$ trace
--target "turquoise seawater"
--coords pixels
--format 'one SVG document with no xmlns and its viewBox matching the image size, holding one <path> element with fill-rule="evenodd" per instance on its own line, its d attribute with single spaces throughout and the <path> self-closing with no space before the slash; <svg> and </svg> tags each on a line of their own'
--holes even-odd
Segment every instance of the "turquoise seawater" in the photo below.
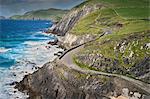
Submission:
<svg viewBox="0 0 150 99">
<path fill-rule="evenodd" d="M 37 20 L 39 21 L 25 20 L 0 20 L 0 99 L 27 99 L 25 98 L 29 96 L 25 93 L 22 93 L 13 88 L 16 85 L 12 85 L 12 83 L 21 81 L 25 75 L 29 74 L 27 73 L 32 73 L 37 70 L 38 67 L 42 67 L 44 63 L 51 61 L 57 57 L 53 55 L 53 54 L 58 52 L 63 50 L 56 47 L 57 46 L 53 46 L 46 44 L 51 40 L 53 40 L 57 38 L 53 35 L 49 35 L 42 32 L 43 31 L 48 28 L 52 26 L 52 22 L 50 21 L 43 21 Z"/>
<path fill-rule="evenodd" d="M 36 21 L 26 20 L 28 21 L 22 20 L 17 20 L 19 21 L 13 20 L 0 20 L 0 67 L 9 67 L 16 63 L 16 57 L 17 57 L 23 53 L 22 50 L 26 47 L 26 43 L 25 45 L 24 42 L 29 41 L 43 41 L 49 39 L 53 39 L 53 38 L 49 36 L 43 35 L 40 31 L 44 30 L 46 28 L 51 27 L 52 23 L 49 21 Z"/>
</svg>

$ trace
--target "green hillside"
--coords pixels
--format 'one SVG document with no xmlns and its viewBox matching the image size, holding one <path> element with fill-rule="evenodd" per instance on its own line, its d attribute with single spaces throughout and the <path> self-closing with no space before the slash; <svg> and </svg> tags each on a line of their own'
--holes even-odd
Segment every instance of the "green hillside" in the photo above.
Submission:
<svg viewBox="0 0 150 99">
<path fill-rule="evenodd" d="M 62 16 L 68 12 L 68 10 L 64 10 L 51 8 L 50 9 L 44 10 L 31 11 L 26 13 L 23 15 L 15 15 L 9 18 L 14 19 L 37 19 L 46 20 L 44 19 L 49 20 L 59 21 L 62 17 Z"/>
<path fill-rule="evenodd" d="M 90 69 L 101 71 L 116 73 L 122 74 L 130 76 L 135 77 L 138 75 L 132 71 L 132 72 L 129 70 L 135 70 L 132 68 L 142 68 L 144 72 L 145 68 L 143 64 L 143 67 L 135 67 L 143 61 L 143 60 L 147 58 L 149 59 L 150 57 L 150 51 L 149 47 L 150 41 L 150 12 L 149 1 L 147 0 L 87 0 L 86 2 L 74 8 L 82 8 L 83 5 L 93 5 L 98 4 L 102 6 L 102 8 L 97 10 L 92 13 L 91 13 L 79 20 L 79 21 L 73 28 L 70 32 L 75 35 L 82 36 L 87 34 L 100 36 L 99 35 L 108 31 L 109 31 L 109 33 L 98 40 L 89 44 L 88 43 L 82 51 L 81 51 L 79 55 L 75 55 L 75 62 L 81 66 Z M 90 57 L 87 55 L 100 55 L 104 57 L 101 59 L 97 59 L 92 65 L 90 64 L 94 61 L 89 62 L 85 60 L 82 60 L 83 57 Z M 116 65 L 111 65 L 116 61 Z M 139 70 L 139 76 L 141 72 Z M 110 61 L 105 61 L 108 59 Z M 99 64 L 99 65 L 95 65 L 95 64 Z M 101 63 L 102 65 L 101 67 L 100 65 Z M 117 70 L 113 70 L 116 69 L 117 67 Z M 149 80 L 144 80 L 147 81 Z"/>
<path fill-rule="evenodd" d="M 150 18 L 149 13 L 150 15 L 150 7 L 148 5 L 148 1 L 144 0 L 131 0 L 133 1 L 127 0 L 89 0 L 83 5 L 91 5 L 99 3 L 105 7 L 101 9 L 94 12 L 95 13 L 90 14 L 84 18 L 80 20 L 80 22 L 76 25 L 72 31 L 72 33 L 77 33 L 81 35 L 85 33 L 98 33 L 102 31 L 103 27 L 110 27 L 107 25 L 115 24 L 115 22 L 119 22 L 119 21 L 123 23 L 131 22 L 131 20 L 140 20 L 145 19 L 149 20 Z M 102 19 L 107 22 L 102 22 L 107 24 L 104 25 L 102 23 L 97 21 L 102 21 L 100 20 Z M 80 7 L 84 4 L 81 4 L 81 5 L 77 7 Z M 93 21 L 94 20 L 96 21 Z"/>
</svg>

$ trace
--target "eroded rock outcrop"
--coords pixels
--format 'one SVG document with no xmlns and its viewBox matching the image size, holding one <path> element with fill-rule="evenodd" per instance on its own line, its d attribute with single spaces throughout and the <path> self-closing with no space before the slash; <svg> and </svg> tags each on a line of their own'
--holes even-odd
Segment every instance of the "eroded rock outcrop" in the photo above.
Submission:
<svg viewBox="0 0 150 99">
<path fill-rule="evenodd" d="M 85 6 L 81 9 L 71 9 L 73 10 L 69 12 L 71 13 L 69 13 L 54 27 L 52 31 L 58 33 L 58 35 L 64 36 L 62 35 L 64 35 L 71 29 L 73 29 L 71 28 L 75 25 L 76 21 L 77 23 L 79 19 L 85 16 L 95 10 L 101 8 L 101 6 L 97 6 L 93 5 L 95 6 Z"/>
<path fill-rule="evenodd" d="M 75 8 L 70 11 L 70 13 L 69 13 L 58 23 L 52 28 L 51 27 L 51 32 L 58 35 L 59 37 L 60 35 L 59 40 L 64 46 L 69 47 L 75 45 L 80 44 L 87 41 L 92 40 L 90 39 L 96 36 L 92 35 L 89 35 L 79 36 L 71 34 L 70 31 L 77 22 L 82 18 L 92 12 L 103 7 L 104 6 L 98 6 L 98 3 L 97 5 L 93 5 L 93 6 L 90 5 L 84 6 L 81 8 L 79 9 L 78 7 L 77 9 Z"/>
<path fill-rule="evenodd" d="M 144 54 L 143 56 L 145 57 L 140 57 L 140 58 L 137 62 L 136 60 L 139 55 L 137 55 L 143 52 L 137 52 L 138 49 L 137 46 L 141 46 L 142 49 L 145 49 L 145 51 L 144 53 L 148 52 L 146 45 L 142 42 L 144 37 L 149 37 L 149 34 L 146 34 L 142 35 L 142 33 L 139 35 L 133 35 L 129 37 L 123 39 L 119 41 L 116 41 L 117 43 L 112 51 L 113 53 L 114 51 L 114 56 L 119 57 L 121 58 L 116 58 L 108 56 L 106 56 L 102 53 L 93 53 L 92 51 L 86 52 L 81 52 L 77 54 L 76 55 L 77 61 L 80 63 L 84 64 L 90 68 L 98 70 L 105 72 L 113 73 L 118 74 L 124 75 L 132 77 L 136 79 L 138 79 L 144 82 L 150 83 L 150 58 L 148 54 Z M 106 42 L 103 43 L 108 45 L 112 42 L 110 41 Z M 100 46 L 103 44 L 98 44 L 98 43 L 95 45 Z M 86 46 L 85 49 L 88 49 Z"/>
<path fill-rule="evenodd" d="M 82 44 L 95 39 L 97 38 L 97 35 L 90 35 L 86 34 L 88 35 L 79 36 L 72 34 L 69 33 L 67 34 L 63 37 L 59 37 L 59 41 L 61 42 L 62 46 L 66 47 L 68 49 L 75 46 Z"/>
<path fill-rule="evenodd" d="M 25 77 L 21 82 L 17 84 L 16 89 L 17 87 L 20 91 L 24 91 L 29 93 L 30 97 L 30 99 L 110 99 L 111 96 L 115 96 L 116 97 L 122 94 L 122 90 L 125 88 L 132 92 L 133 93 L 137 91 L 139 92 L 141 99 L 145 92 L 138 88 L 132 84 L 122 79 L 114 77 L 105 76 L 99 75 L 85 74 L 81 72 L 74 70 L 72 70 L 61 64 L 58 64 L 54 62 L 50 63 L 45 64 L 41 69 L 31 75 L 25 76 Z"/>
</svg>

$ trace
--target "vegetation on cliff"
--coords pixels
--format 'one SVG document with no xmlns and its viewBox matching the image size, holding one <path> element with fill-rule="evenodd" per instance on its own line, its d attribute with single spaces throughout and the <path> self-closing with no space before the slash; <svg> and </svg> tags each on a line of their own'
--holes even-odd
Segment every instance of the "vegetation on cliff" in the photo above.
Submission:
<svg viewBox="0 0 150 99">
<path fill-rule="evenodd" d="M 136 78 L 144 81 L 150 83 L 149 81 L 150 77 L 148 76 L 150 63 L 149 64 L 150 56 L 150 23 L 149 21 L 150 17 L 149 12 L 148 1 L 146 0 L 93 0 L 89 0 L 83 4 L 80 5 L 82 6 L 75 7 L 81 9 L 84 5 L 88 6 L 89 5 L 94 5 L 101 6 L 101 8 L 96 10 L 84 17 L 79 20 L 71 30 L 70 33 L 75 34 L 73 35 L 81 36 L 89 34 L 90 35 L 95 35 L 99 36 L 100 34 L 105 33 L 105 36 L 96 41 L 86 45 L 84 49 L 77 55 L 76 54 L 75 62 L 81 66 L 90 69 L 96 70 L 113 73 L 121 74 Z"/>
<path fill-rule="evenodd" d="M 52 8 L 45 10 L 43 10 L 31 11 L 26 13 L 23 15 L 15 15 L 9 18 L 14 19 L 33 19 L 48 20 L 59 21 L 64 15 L 65 14 L 69 11 L 67 10 L 57 9 Z"/>
<path fill-rule="evenodd" d="M 85 3 L 85 5 L 89 5 L 96 4 L 99 6 L 102 6 L 102 8 L 90 14 L 85 17 L 80 19 L 79 21 L 72 30 L 71 32 L 74 33 L 79 33 L 76 35 L 82 35 L 89 33 L 101 33 L 104 28 L 109 27 L 118 23 L 127 24 L 133 21 L 134 20 L 143 20 L 141 19 L 149 20 L 149 12 L 150 8 L 148 6 L 148 0 L 147 2 L 143 0 L 142 1 L 136 0 L 131 0 L 133 1 L 127 0 L 92 0 L 87 0 L 89 1 Z M 148 21 L 147 22 L 148 24 Z"/>
</svg>

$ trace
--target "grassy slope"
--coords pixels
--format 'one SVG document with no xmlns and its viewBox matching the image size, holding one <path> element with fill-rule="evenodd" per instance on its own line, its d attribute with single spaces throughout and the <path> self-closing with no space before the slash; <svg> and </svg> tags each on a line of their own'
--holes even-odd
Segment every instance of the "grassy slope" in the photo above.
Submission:
<svg viewBox="0 0 150 99">
<path fill-rule="evenodd" d="M 68 12 L 68 10 L 54 9 L 53 8 L 46 10 L 42 10 L 32 11 L 28 12 L 23 15 L 17 15 L 10 17 L 13 19 L 34 19 L 32 18 L 39 19 L 45 19 L 56 20 L 56 21 L 61 19 L 62 16 Z"/>
<path fill-rule="evenodd" d="M 148 30 L 150 30 L 150 23 L 148 20 L 150 17 L 149 12 L 148 1 L 146 0 L 87 0 L 89 1 L 84 4 L 89 5 L 91 5 L 100 3 L 106 6 L 104 8 L 96 11 L 92 13 L 81 19 L 80 20 L 70 32 L 76 35 L 95 34 L 99 35 L 99 34 L 104 32 L 105 29 L 108 29 L 112 31 L 112 34 L 107 35 L 98 40 L 93 43 L 87 45 L 83 51 L 82 50 L 80 54 L 97 54 L 97 53 L 101 54 L 105 57 L 112 59 L 116 59 L 120 61 L 119 62 L 118 66 L 122 66 L 126 68 L 130 68 L 131 67 L 136 63 L 140 62 L 145 57 L 149 57 L 150 55 L 150 50 L 142 47 L 146 44 L 150 42 L 150 36 Z M 117 46 L 117 45 L 124 41 L 128 42 L 127 43 L 123 52 L 120 52 L 119 49 L 114 50 Z M 131 53 L 134 53 L 133 57 L 129 59 L 131 59 L 131 60 L 130 64 L 125 64 L 123 61 L 123 57 L 125 57 L 129 58 L 129 57 Z M 117 27 L 118 23 L 123 25 L 121 27 Z M 104 42 L 106 43 L 100 44 L 103 42 Z M 77 59 L 77 61 L 81 61 L 79 60 Z M 81 63 L 78 64 L 82 64 L 82 61 Z M 109 41 L 107 42 L 104 41 Z M 83 65 L 86 66 L 88 65 Z"/>
<path fill-rule="evenodd" d="M 86 5 L 90 5 L 100 3 L 107 7 L 106 8 L 101 10 L 96 11 L 93 13 L 89 15 L 84 18 L 80 19 L 80 22 L 76 24 L 76 25 L 71 32 L 78 35 L 84 35 L 85 33 L 88 34 L 93 33 L 91 34 L 96 33 L 96 34 L 102 32 L 103 27 L 107 28 L 109 24 L 101 25 L 101 23 L 96 21 L 103 18 L 107 18 L 108 20 L 103 19 L 105 20 L 103 21 L 109 21 L 113 22 L 116 21 L 116 22 L 120 20 L 123 22 L 132 20 L 143 19 L 148 19 L 150 18 L 149 15 L 150 8 L 148 6 L 148 2 L 147 2 L 144 0 L 88 0 L 89 2 L 84 3 Z M 114 18 L 111 18 L 115 16 L 115 20 Z M 83 6 L 83 4 L 82 5 L 80 6 Z"/>
</svg>

